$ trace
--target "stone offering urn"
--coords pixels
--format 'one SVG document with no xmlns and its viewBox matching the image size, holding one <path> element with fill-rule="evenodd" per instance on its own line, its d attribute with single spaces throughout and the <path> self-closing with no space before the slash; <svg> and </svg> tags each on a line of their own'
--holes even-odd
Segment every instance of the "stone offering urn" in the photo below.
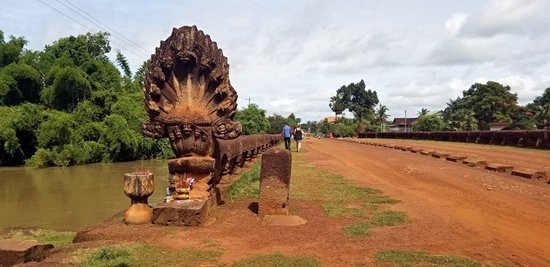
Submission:
<svg viewBox="0 0 550 267">
<path fill-rule="evenodd" d="M 154 177 L 153 173 L 147 171 L 145 172 L 138 172 L 126 173 L 124 177 L 124 192 L 131 200 L 131 204 L 124 214 L 124 219 L 126 224 L 144 224 L 151 223 L 153 214 L 152 209 L 148 204 L 148 198 L 154 191 Z"/>
</svg>

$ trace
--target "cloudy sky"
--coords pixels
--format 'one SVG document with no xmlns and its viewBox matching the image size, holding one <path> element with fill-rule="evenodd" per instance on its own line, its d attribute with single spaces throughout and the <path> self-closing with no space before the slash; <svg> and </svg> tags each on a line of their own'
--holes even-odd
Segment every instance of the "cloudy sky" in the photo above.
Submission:
<svg viewBox="0 0 550 267">
<path fill-rule="evenodd" d="M 239 108 L 245 107 L 249 101 L 268 111 L 268 115 L 277 114 L 287 116 L 292 112 L 303 121 L 316 121 L 333 114 L 328 105 L 330 98 L 340 86 L 363 79 L 369 88 L 377 92 L 381 104 L 388 106 L 391 117 L 412 117 L 423 107 L 435 112 L 444 108 L 449 99 L 454 99 L 476 82 L 496 81 L 510 86 L 518 96 L 520 104 L 528 103 L 550 86 L 550 0 L 417 0 L 297 1 L 287 0 L 210 1 L 52 0 L 0 0 L 0 28 L 6 35 L 23 36 L 28 42 L 27 49 L 40 50 L 61 37 L 99 31 L 110 31 L 112 50 L 121 50 L 128 58 L 134 71 L 171 32 L 173 27 L 196 25 L 218 43 L 229 60 L 231 81 L 239 95 Z"/>
</svg>

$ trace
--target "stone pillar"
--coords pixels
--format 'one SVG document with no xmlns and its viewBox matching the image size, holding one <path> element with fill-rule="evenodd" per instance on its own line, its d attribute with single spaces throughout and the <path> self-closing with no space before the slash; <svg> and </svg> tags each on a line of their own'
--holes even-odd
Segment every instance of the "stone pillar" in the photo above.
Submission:
<svg viewBox="0 0 550 267">
<path fill-rule="evenodd" d="M 152 208 L 148 204 L 148 197 L 154 192 L 154 175 L 150 172 L 133 172 L 131 173 L 126 173 L 124 177 L 124 192 L 131 200 L 131 206 L 125 211 L 124 216 L 125 223 L 130 224 L 144 224 L 151 223 L 153 214 Z"/>
<path fill-rule="evenodd" d="M 260 216 L 269 215 L 289 215 L 288 207 L 290 179 L 291 175 L 291 152 L 280 148 L 273 148 L 263 153 L 262 158 L 260 180 L 260 185 L 259 208 L 258 212 Z"/>
</svg>

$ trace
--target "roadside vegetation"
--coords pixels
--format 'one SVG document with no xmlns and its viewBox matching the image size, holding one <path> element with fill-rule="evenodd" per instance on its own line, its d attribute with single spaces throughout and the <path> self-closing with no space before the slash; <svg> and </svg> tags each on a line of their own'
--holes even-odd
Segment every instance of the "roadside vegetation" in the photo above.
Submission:
<svg viewBox="0 0 550 267">
<path fill-rule="evenodd" d="M 485 266 L 480 263 L 464 257 L 444 255 L 434 255 L 426 252 L 420 251 L 389 250 L 385 250 L 377 253 L 375 257 L 377 263 L 390 266 L 430 266 L 442 266 L 465 267 L 478 267 Z"/>
<path fill-rule="evenodd" d="M 37 229 L 19 229 L 7 231 L 6 233 L 0 235 L 0 239 L 6 239 L 29 240 L 36 240 L 39 242 L 47 244 L 51 244 L 57 247 L 61 247 L 66 245 L 72 243 L 73 239 L 75 235 L 75 232 L 70 232 L 56 231 L 45 229 L 35 228 Z"/>
</svg>

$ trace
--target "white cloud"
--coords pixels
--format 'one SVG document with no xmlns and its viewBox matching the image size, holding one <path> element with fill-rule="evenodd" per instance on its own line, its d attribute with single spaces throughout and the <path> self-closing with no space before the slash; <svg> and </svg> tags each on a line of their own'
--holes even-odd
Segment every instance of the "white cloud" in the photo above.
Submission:
<svg viewBox="0 0 550 267">
<path fill-rule="evenodd" d="M 452 14 L 450 18 L 445 22 L 445 27 L 451 36 L 455 36 L 461 29 L 468 18 L 468 14 L 458 13 L 454 13 L 456 14 Z"/>
<path fill-rule="evenodd" d="M 250 1 L 246 0 L 185 2 L 177 1 L 117 1 L 99 0 L 92 2 L 73 2 L 151 53 L 159 43 L 170 35 L 173 26 L 196 25 L 218 43 L 230 63 L 230 78 L 239 95 L 239 108 L 246 107 L 249 98 L 270 114 L 276 113 L 285 116 L 292 113 L 304 120 L 317 120 L 333 114 L 328 105 L 330 98 L 340 86 L 363 79 L 369 88 L 377 91 L 381 104 L 388 106 L 390 115 L 402 117 L 405 109 L 410 117 L 423 107 L 433 111 L 444 108 L 449 100 L 459 96 L 474 83 L 492 80 L 508 84 L 517 92 L 521 103 L 529 102 L 550 86 L 550 15 L 550 0 L 528 0 L 400 1 Z M 0 6 L 7 8 L 0 15 L 6 35 L 25 36 L 31 49 L 40 49 L 61 37 L 85 33 L 89 31 L 36 1 L 0 0 Z M 135 71 L 147 57 L 137 56 L 127 52 L 127 47 L 112 47 L 121 49 L 128 58 Z M 56 2 L 48 3 L 70 13 Z"/>
</svg>

